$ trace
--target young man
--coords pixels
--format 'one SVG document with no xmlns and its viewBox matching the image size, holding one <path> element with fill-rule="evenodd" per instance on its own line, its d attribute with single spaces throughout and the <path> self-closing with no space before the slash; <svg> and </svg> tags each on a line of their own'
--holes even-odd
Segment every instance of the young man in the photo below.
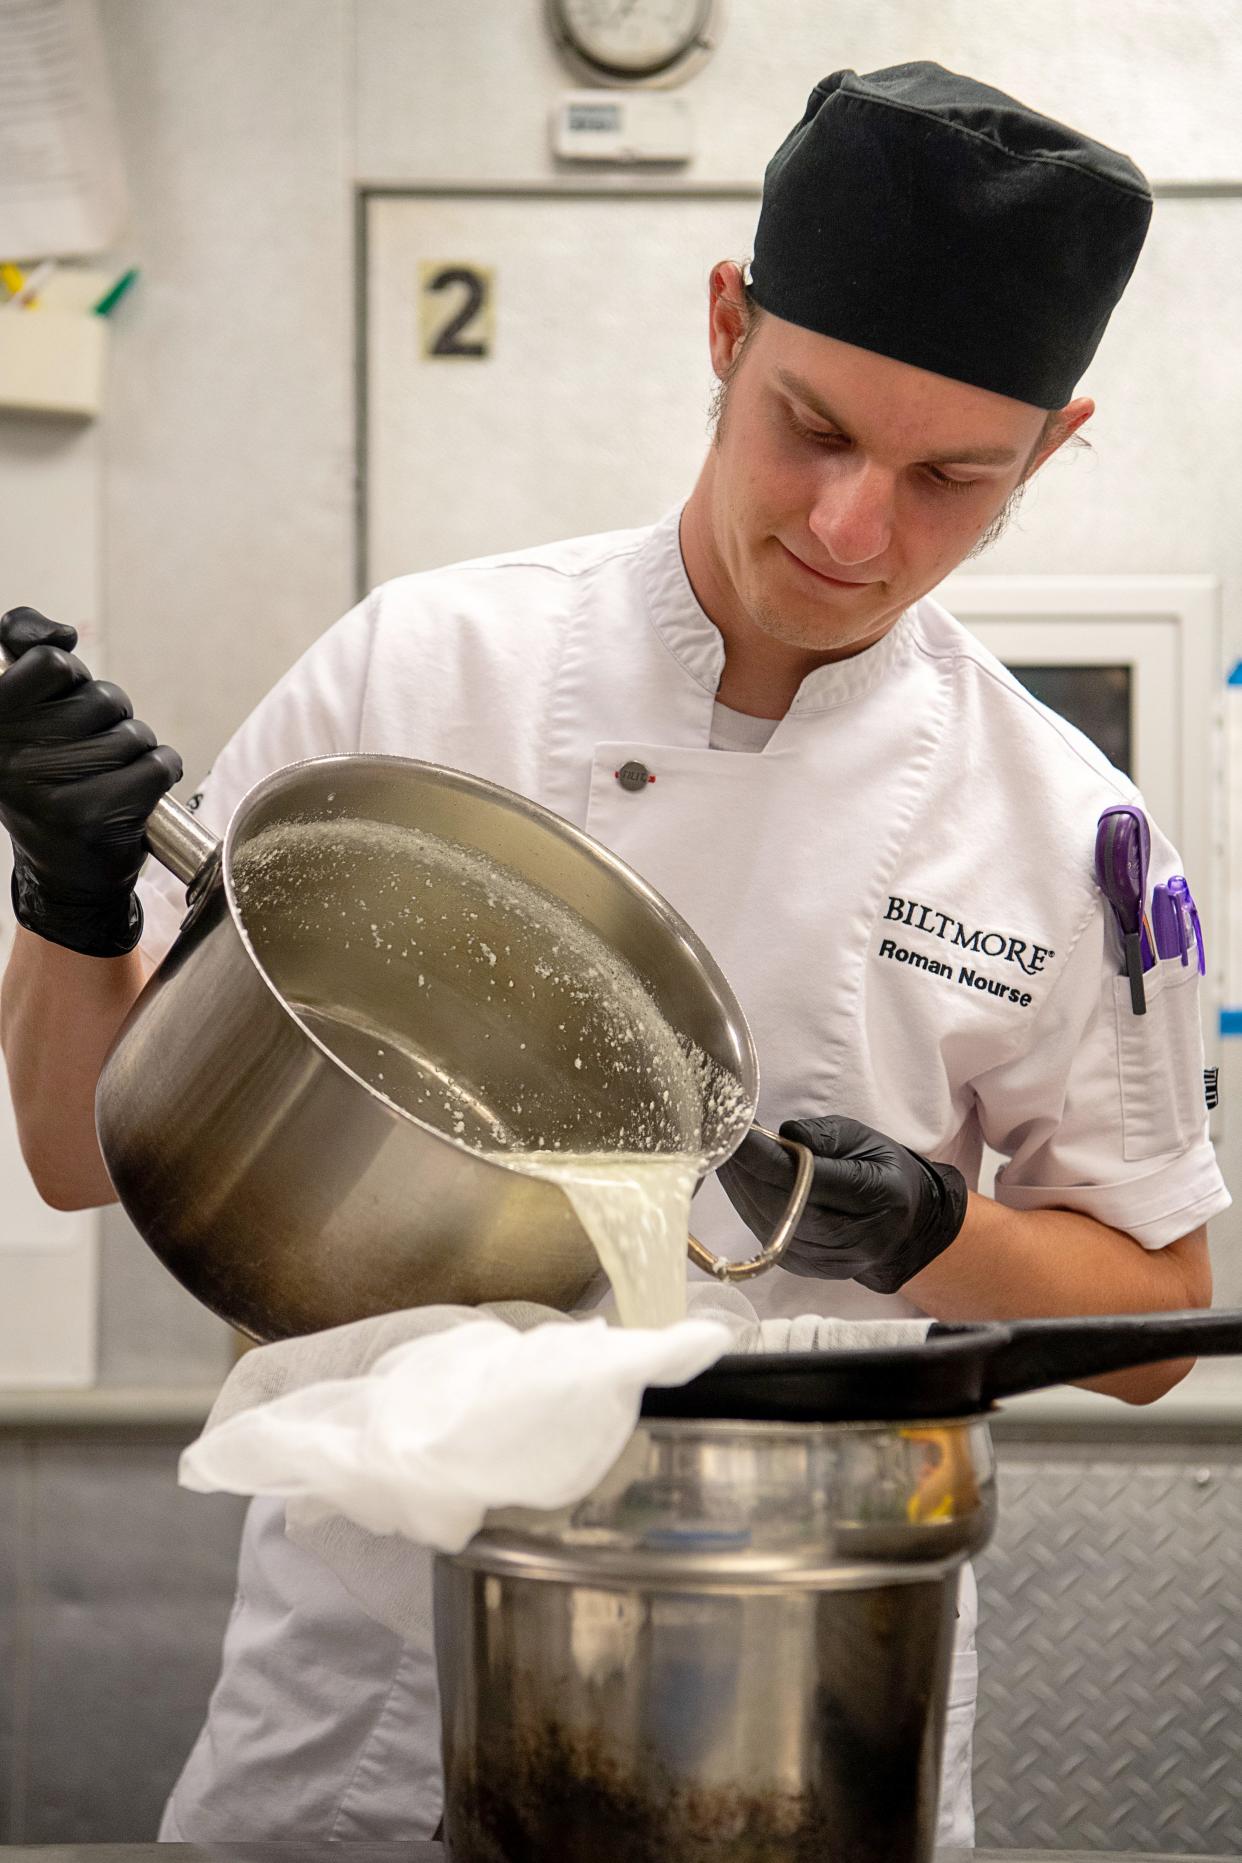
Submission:
<svg viewBox="0 0 1242 1863">
<path fill-rule="evenodd" d="M 692 922 L 737 989 L 763 1060 L 764 1117 L 809 1142 L 819 1159 L 812 1199 L 786 1266 L 754 1287 L 760 1310 L 987 1318 L 1191 1307 L 1210 1302 L 1204 1223 L 1228 1203 L 1207 1135 L 1192 973 L 1156 992 L 1148 1020 L 1135 1019 L 1091 861 L 1099 813 L 1136 793 L 1084 738 L 1040 707 L 927 593 L 997 530 L 1016 491 L 1093 412 L 1073 391 L 1139 255 L 1152 203 L 1129 160 L 975 82 L 925 64 L 826 78 L 768 168 L 750 283 L 728 262 L 712 271 L 709 337 L 722 403 L 713 443 L 687 505 L 660 524 L 409 577 L 379 589 L 324 637 L 271 693 L 218 759 L 200 806 L 217 830 L 254 780 L 295 758 L 363 749 L 407 754 L 475 771 L 552 807 L 624 856 Z M 17 665 L 0 681 L 0 810 L 14 840 L 19 939 L 5 984 L 3 1032 L 25 1151 L 45 1195 L 70 1206 L 110 1196 L 89 1113 L 100 1058 L 146 972 L 173 940 L 182 901 L 171 879 L 154 874 L 134 894 L 147 812 L 180 771 L 111 688 L 92 681 L 71 655 L 72 633 L 19 609 L 0 628 Z M 164 1835 L 188 1840 L 417 1837 L 439 1817 L 438 1733 L 430 1640 L 405 1644 L 363 1616 L 334 1578 L 285 1539 L 279 1507 L 252 1508 L 222 1677 L 206 1728 L 170 1804 Z M 721 1253 L 749 1253 L 788 1168 L 754 1135 L 696 1201 L 695 1232 Z M 969 1843 L 974 1593 L 963 1584 L 941 1813 L 942 1840 Z M 1099 1381 L 1131 1401 L 1149 1401 L 1182 1374 L 1177 1365 Z M 1007 1158 L 993 1199 L 973 1192 L 985 1142 Z M 1152 882 L 1177 870 L 1175 851 L 1154 832 Z"/>
</svg>

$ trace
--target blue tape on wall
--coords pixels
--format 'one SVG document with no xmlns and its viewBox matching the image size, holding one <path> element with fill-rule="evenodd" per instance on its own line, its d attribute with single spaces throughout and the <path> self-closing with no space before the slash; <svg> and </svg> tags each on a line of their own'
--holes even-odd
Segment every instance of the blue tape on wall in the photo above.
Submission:
<svg viewBox="0 0 1242 1863">
<path fill-rule="evenodd" d="M 1242 686 L 1242 660 L 1238 660 L 1227 677 L 1227 685 L 1232 686 Z"/>
<path fill-rule="evenodd" d="M 1222 1037 L 1242 1036 L 1242 1009 L 1234 1008 L 1228 1008 L 1220 1010 L 1219 1021 L 1219 1032 Z"/>
</svg>

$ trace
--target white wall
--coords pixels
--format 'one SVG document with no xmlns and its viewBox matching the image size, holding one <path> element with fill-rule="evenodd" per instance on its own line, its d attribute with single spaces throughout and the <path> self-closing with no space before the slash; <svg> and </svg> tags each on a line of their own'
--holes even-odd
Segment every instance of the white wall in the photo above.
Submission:
<svg viewBox="0 0 1242 1863">
<path fill-rule="evenodd" d="M 929 57 L 1003 87 L 1125 149 L 1154 177 L 1168 181 L 1242 175 L 1236 100 L 1242 75 L 1237 6 L 1230 0 L 1046 0 L 1037 6 L 1006 0 L 727 0 L 719 52 L 689 86 L 701 138 L 696 177 L 733 180 L 758 178 L 768 155 L 799 115 L 814 81 L 842 65 L 862 69 Z M 358 174 L 371 181 L 401 182 L 416 178 L 511 178 L 549 172 L 543 108 L 567 79 L 543 31 L 538 0 L 477 0 L 469 7 L 404 0 L 357 0 Z"/>
<path fill-rule="evenodd" d="M 90 1384 L 97 1370 L 98 1218 L 93 1212 L 59 1214 L 42 1203 L 22 1164 L 4 1084 L 0 1079 L 0 1384 Z M 85 651 L 99 653 L 98 612 L 100 435 L 92 430 L 51 425 L 32 417 L 0 416 L 0 527 L 4 580 L 0 609 L 22 603 L 42 606 L 78 626 Z M 0 837 L 0 965 L 6 961 L 13 928 L 9 900 L 8 842 Z"/>
<path fill-rule="evenodd" d="M 143 280 L 116 322 L 109 408 L 97 442 L 83 441 L 71 468 L 64 447 L 0 425 L 0 461 L 22 473 L 24 516 L 0 503 L 0 561 L 15 522 L 45 543 L 47 576 L 14 593 L 57 607 L 66 560 L 86 562 L 95 547 L 91 525 L 78 530 L 64 514 L 97 486 L 100 546 L 97 608 L 107 627 L 110 669 L 195 772 L 293 656 L 353 598 L 353 191 L 357 181 L 543 180 L 557 172 L 546 145 L 546 111 L 567 83 L 533 0 L 101 0 L 135 209 L 126 255 L 143 266 Z M 728 0 L 720 53 L 689 87 L 700 151 L 688 181 L 752 181 L 824 72 L 931 55 L 1011 89 L 1130 151 L 1157 181 L 1242 182 L 1242 42 L 1234 0 L 1048 0 L 1038 7 L 976 0 Z M 1132 458 L 1136 495 L 1113 506 L 1107 528 L 1041 539 L 1033 515 L 982 568 L 1206 570 L 1223 578 L 1229 647 L 1242 653 L 1242 531 L 1231 508 L 1237 468 L 1186 431 L 1152 436 L 1151 456 Z M 104 1360 L 117 1376 L 140 1373 L 151 1336 L 175 1340 L 188 1320 L 138 1262 L 114 1218 L 105 1250 Z M 1168 368 L 1219 371 L 1221 395 L 1239 406 L 1237 357 L 1197 348 L 1211 287 L 1190 258 L 1177 304 Z M 1203 238 L 1236 243 L 1242 204 L 1207 203 Z M 1167 489 L 1187 524 L 1152 526 Z"/>
<path fill-rule="evenodd" d="M 144 714 L 184 753 L 188 776 L 205 766 L 219 741 L 302 648 L 349 604 L 351 588 L 352 426 L 350 72 L 349 9 L 333 0 L 103 0 L 102 8 L 134 199 L 133 249 L 144 274 L 116 343 L 103 487 L 104 597 L 114 671 Z"/>
</svg>

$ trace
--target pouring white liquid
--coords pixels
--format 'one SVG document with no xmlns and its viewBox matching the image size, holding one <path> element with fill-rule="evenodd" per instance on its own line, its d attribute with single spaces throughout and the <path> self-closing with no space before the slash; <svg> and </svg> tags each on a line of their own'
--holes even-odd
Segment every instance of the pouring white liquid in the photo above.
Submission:
<svg viewBox="0 0 1242 1863">
<path fill-rule="evenodd" d="M 597 1253 L 612 1286 L 620 1319 L 626 1327 L 663 1327 L 686 1316 L 686 1257 L 690 1202 L 705 1161 L 678 1154 L 603 1153 L 590 1155 L 547 1152 L 492 1154 L 508 1167 L 555 1182 L 563 1189 Z"/>
<path fill-rule="evenodd" d="M 613 1286 L 619 1318 L 625 1326 L 663 1327 L 685 1316 L 689 1204 L 698 1178 L 729 1152 L 751 1111 L 739 1076 L 675 1029 L 644 979 L 578 912 L 483 852 L 418 829 L 345 817 L 278 823 L 256 835 L 234 861 L 234 886 L 256 954 L 310 1035 L 380 1098 L 454 1143 L 562 1188 Z"/>
</svg>

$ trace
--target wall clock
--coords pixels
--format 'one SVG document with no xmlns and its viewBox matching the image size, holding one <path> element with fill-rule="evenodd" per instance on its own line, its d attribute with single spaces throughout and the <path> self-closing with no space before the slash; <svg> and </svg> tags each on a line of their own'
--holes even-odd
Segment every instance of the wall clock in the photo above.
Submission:
<svg viewBox="0 0 1242 1863">
<path fill-rule="evenodd" d="M 548 20 L 562 56 L 578 76 L 609 86 L 635 85 L 661 87 L 681 83 L 704 64 L 716 46 L 719 0 L 547 0 Z"/>
</svg>

